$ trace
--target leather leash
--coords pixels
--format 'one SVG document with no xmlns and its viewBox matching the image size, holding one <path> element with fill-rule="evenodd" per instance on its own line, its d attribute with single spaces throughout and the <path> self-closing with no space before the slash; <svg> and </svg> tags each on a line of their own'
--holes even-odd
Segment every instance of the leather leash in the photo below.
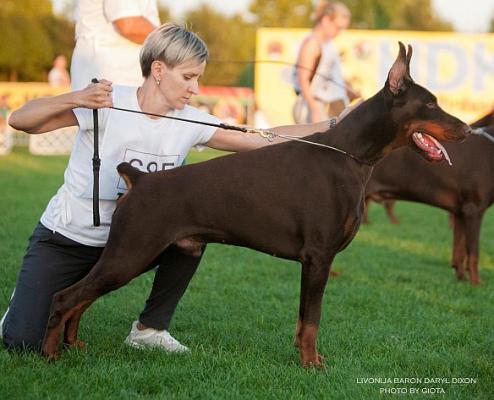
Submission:
<svg viewBox="0 0 494 400">
<path fill-rule="evenodd" d="M 243 127 L 221 123 L 219 124 L 170 116 L 147 112 L 116 107 L 109 107 L 116 110 L 153 116 L 185 122 L 221 128 L 227 130 L 242 131 L 240 132 L 257 134 L 271 142 L 277 137 L 325 148 L 333 150 L 345 155 L 353 159 L 362 164 L 371 165 L 369 162 L 361 160 L 357 156 L 338 148 L 332 146 L 306 140 L 296 136 L 284 135 L 278 134 L 270 130 Z M 336 119 L 332 117 L 329 128 L 332 128 L 336 123 Z"/>
<path fill-rule="evenodd" d="M 99 157 L 99 137 L 98 110 L 93 108 L 94 139 L 94 149 L 92 161 L 93 171 L 93 226 L 100 226 L 99 199 L 99 173 L 100 169 L 101 161 Z M 91 83 L 98 83 L 98 79 L 93 78 Z"/>
</svg>

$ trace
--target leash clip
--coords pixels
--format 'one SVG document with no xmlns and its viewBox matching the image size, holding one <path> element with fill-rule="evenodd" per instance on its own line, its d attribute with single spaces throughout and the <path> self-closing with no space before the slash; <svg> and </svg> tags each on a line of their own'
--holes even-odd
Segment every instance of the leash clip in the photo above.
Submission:
<svg viewBox="0 0 494 400">
<path fill-rule="evenodd" d="M 252 133 L 259 134 L 262 138 L 266 139 L 270 142 L 274 141 L 277 135 L 272 131 L 265 129 L 248 129 L 248 133 Z"/>
<path fill-rule="evenodd" d="M 273 132 L 269 130 L 261 129 L 259 134 L 264 138 L 271 142 L 275 140 L 276 134 Z"/>
</svg>

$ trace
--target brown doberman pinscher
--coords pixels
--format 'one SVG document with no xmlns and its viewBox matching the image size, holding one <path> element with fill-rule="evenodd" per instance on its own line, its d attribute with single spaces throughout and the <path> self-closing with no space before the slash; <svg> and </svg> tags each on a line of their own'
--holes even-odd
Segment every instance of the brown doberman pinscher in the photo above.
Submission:
<svg viewBox="0 0 494 400">
<path fill-rule="evenodd" d="M 368 193 L 366 196 L 365 208 L 362 223 L 366 224 L 369 223 L 368 216 L 368 210 L 369 206 L 372 201 L 380 204 L 384 206 L 387 216 L 392 224 L 398 224 L 399 221 L 394 211 L 396 200 L 391 198 L 392 194 L 389 194 L 390 198 L 383 198 L 379 192 L 372 191 L 372 193 Z M 492 110 L 475 122 L 470 124 L 471 128 L 483 128 L 486 132 L 494 130 L 494 110 Z M 476 153 L 469 154 L 468 150 L 462 148 L 463 151 L 459 153 L 457 157 L 465 157 L 466 160 L 476 158 Z M 409 184 L 408 179 L 408 172 L 403 176 L 398 177 L 394 180 L 404 187 L 404 186 Z M 376 167 L 373 172 L 378 176 L 376 179 L 380 179 L 380 173 L 376 172 L 381 170 L 380 163 Z M 450 213 L 449 218 L 451 228 L 454 224 L 454 215 Z M 371 183 L 375 180 L 371 174 Z M 419 165 L 424 166 L 423 161 Z M 491 190 L 489 186 L 486 189 Z M 486 179 L 488 179 L 488 175 L 486 175 Z M 368 187 L 372 189 L 372 185 Z M 399 190 L 398 186 L 395 190 Z M 466 188 L 462 188 L 463 191 Z"/>
<path fill-rule="evenodd" d="M 408 200 L 427 204 L 447 210 L 453 217 L 454 238 L 451 264 L 459 280 L 466 280 L 465 270 L 468 270 L 471 283 L 475 285 L 480 283 L 478 268 L 479 254 L 479 239 L 482 220 L 485 212 L 494 201 L 494 143 L 482 136 L 470 135 L 466 141 L 460 145 L 451 142 L 444 146 L 453 159 L 453 166 L 446 163 L 428 163 L 415 153 L 406 148 L 397 150 L 379 162 L 375 167 L 366 188 L 366 199 L 382 201 L 397 200 Z M 494 125 L 483 129 L 488 133 L 494 134 Z M 471 126 L 478 126 L 477 122 Z"/>
<path fill-rule="evenodd" d="M 348 155 L 320 146 L 290 141 L 248 152 L 235 154 L 162 172 L 145 174 L 125 163 L 118 165 L 118 171 L 127 183 L 128 191 L 119 202 L 113 217 L 107 245 L 99 260 L 84 279 L 54 295 L 41 353 L 50 359 L 56 358 L 62 330 L 65 326 L 64 342 L 70 345 L 78 345 L 77 332 L 81 315 L 93 301 L 106 293 L 119 288 L 145 271 L 153 260 L 169 246 L 176 246 L 187 254 L 200 255 L 206 243 L 213 242 L 247 247 L 282 258 L 300 261 L 302 265 L 300 305 L 295 340 L 303 366 L 320 366 L 323 359 L 315 348 L 320 319 L 322 298 L 333 258 L 349 244 L 358 230 L 363 210 L 365 185 L 376 162 L 394 149 L 407 145 L 415 147 L 429 159 L 439 160 L 446 156 L 437 140 L 462 141 L 470 131 L 470 127 L 441 109 L 432 93 L 415 83 L 408 73 L 412 49 L 400 43 L 399 55 L 390 70 L 384 88 L 356 108 L 332 129 L 306 137 L 310 141 L 344 150 Z"/>
</svg>

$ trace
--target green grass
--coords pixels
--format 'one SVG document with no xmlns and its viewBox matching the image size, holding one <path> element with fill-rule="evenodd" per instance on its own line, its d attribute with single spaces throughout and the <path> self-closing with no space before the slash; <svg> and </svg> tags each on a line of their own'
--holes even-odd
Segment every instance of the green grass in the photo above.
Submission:
<svg viewBox="0 0 494 400">
<path fill-rule="evenodd" d="M 395 209 L 402 223 L 398 226 L 389 225 L 380 206 L 372 206 L 370 215 L 371 225 L 362 227 L 353 243 L 335 259 L 334 269 L 342 274 L 327 285 L 317 347 L 328 359 L 324 370 L 301 369 L 292 341 L 298 309 L 300 267 L 297 263 L 281 260 L 246 249 L 210 244 L 198 271 L 178 308 L 170 331 L 193 350 L 190 355 L 168 355 L 156 350 L 143 352 L 122 345 L 131 323 L 141 310 L 152 283 L 152 273 L 144 274 L 125 287 L 98 300 L 84 316 L 79 334 L 88 344 L 87 349 L 64 351 L 58 363 L 48 364 L 40 356 L 30 353 L 21 354 L 0 350 L 0 391 L 2 399 L 107 399 L 161 398 L 166 399 L 377 399 L 399 396 L 380 394 L 380 387 L 443 388 L 446 394 L 403 395 L 410 398 L 492 399 L 494 395 L 494 300 L 494 251 L 490 245 L 494 236 L 494 212 L 488 213 L 484 221 L 481 242 L 481 276 L 484 283 L 480 288 L 457 282 L 449 263 L 452 233 L 448 227 L 446 213 L 430 207 L 402 202 Z M 0 311 L 6 308 L 27 240 L 49 198 L 61 183 L 67 157 L 35 157 L 18 150 L 0 160 L 1 208 L 0 229 Z M 465 378 L 476 378 L 475 384 L 364 384 L 357 381 L 367 378 L 409 378 Z M 190 163 L 217 154 L 213 152 L 191 154 Z"/>
</svg>

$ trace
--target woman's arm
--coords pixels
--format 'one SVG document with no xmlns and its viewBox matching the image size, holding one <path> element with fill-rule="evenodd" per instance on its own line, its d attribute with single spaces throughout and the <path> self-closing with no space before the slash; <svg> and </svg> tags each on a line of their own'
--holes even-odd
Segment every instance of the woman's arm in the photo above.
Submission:
<svg viewBox="0 0 494 400">
<path fill-rule="evenodd" d="M 269 141 L 258 134 L 241 132 L 221 129 L 218 128 L 207 144 L 207 146 L 215 149 L 236 152 L 252 150 L 269 145 L 291 140 L 277 137 L 272 141 Z M 316 123 L 292 125 L 281 126 L 269 129 L 277 135 L 305 137 L 314 133 L 327 131 L 330 127 L 330 121 L 322 121 Z M 340 121 L 363 102 L 359 101 L 345 108 L 336 119 L 336 123 Z"/>
<path fill-rule="evenodd" d="M 320 111 L 317 105 L 316 100 L 312 94 L 310 85 L 318 65 L 318 61 L 321 56 L 321 49 L 317 40 L 313 37 L 308 37 L 301 47 L 297 65 L 298 71 L 298 83 L 303 97 L 307 103 L 311 113 L 311 117 L 313 121 L 319 122 L 321 119 Z"/>
<path fill-rule="evenodd" d="M 255 133 L 246 133 L 235 131 L 222 129 L 218 129 L 211 138 L 206 146 L 219 150 L 238 152 L 252 150 L 269 145 L 283 142 L 290 139 L 275 137 L 273 141 L 268 140 Z M 318 123 L 281 126 L 268 129 L 278 135 L 299 136 L 306 136 L 318 132 L 326 131 L 329 127 L 328 121 L 324 121 Z"/>
<path fill-rule="evenodd" d="M 101 80 L 99 83 L 90 85 L 84 89 L 56 96 L 33 99 L 11 114 L 8 123 L 15 129 L 24 131 L 28 133 L 35 134 L 42 133 L 65 127 L 79 125 L 72 109 L 80 107 L 95 109 L 108 107 L 112 107 L 111 86 L 111 82 L 106 80 Z"/>
<path fill-rule="evenodd" d="M 142 16 L 138 16 L 134 17 L 126 17 L 122 18 L 112 21 L 113 26 L 117 32 L 122 36 L 131 41 L 137 44 L 142 44 L 146 38 L 156 27 L 146 18 Z"/>
</svg>

